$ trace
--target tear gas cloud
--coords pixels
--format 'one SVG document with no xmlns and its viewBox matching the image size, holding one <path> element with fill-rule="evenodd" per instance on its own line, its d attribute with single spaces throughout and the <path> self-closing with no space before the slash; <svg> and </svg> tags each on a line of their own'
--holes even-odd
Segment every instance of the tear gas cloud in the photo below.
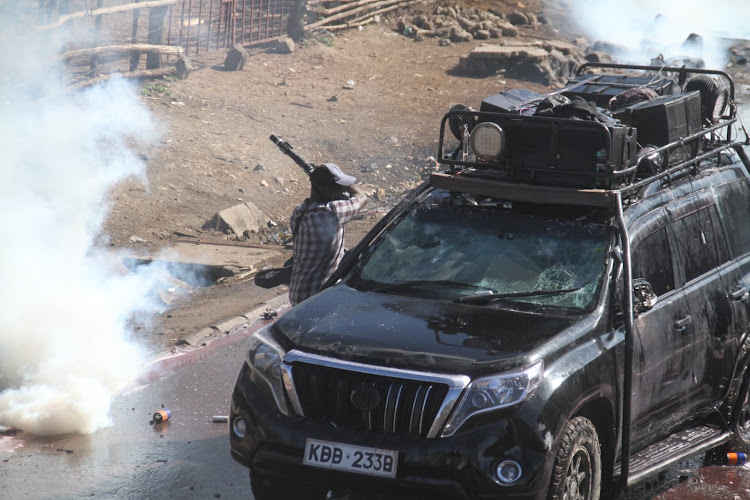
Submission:
<svg viewBox="0 0 750 500">
<path fill-rule="evenodd" d="M 628 49 L 626 53 L 617 55 L 630 63 L 647 64 L 661 53 L 667 59 L 674 57 L 703 57 L 708 68 L 721 69 L 727 63 L 726 50 L 728 45 L 727 38 L 750 38 L 750 3 L 746 0 L 716 0 L 710 2 L 703 0 L 576 0 L 570 3 L 574 19 L 592 41 L 602 40 L 615 43 Z M 703 37 L 703 47 L 683 43 L 692 32 Z"/>
<path fill-rule="evenodd" d="M 153 139 L 154 127 L 135 90 L 119 79 L 81 92 L 66 92 L 62 85 L 62 69 L 56 57 L 64 41 L 53 36 L 23 32 L 17 25 L 24 14 L 8 8 L 8 1 L 0 13 L 0 146 L 3 156 L 0 168 L 0 211 L 5 214 L 4 239 L 0 251 L 0 424 L 35 434 L 88 433 L 110 424 L 109 412 L 112 395 L 135 377 L 145 362 L 145 350 L 132 341 L 127 325 L 137 315 L 154 312 L 158 305 L 149 300 L 157 283 L 147 268 L 135 275 L 123 271 L 95 247 L 95 241 L 106 216 L 108 193 L 117 182 L 129 176 L 143 176 L 145 166 L 130 149 L 135 145 L 144 145 Z"/>
<path fill-rule="evenodd" d="M 661 54 L 668 63 L 670 59 L 701 58 L 708 69 L 724 70 L 728 62 L 728 49 L 736 39 L 750 39 L 750 1 L 744 0 L 574 0 L 569 3 L 573 18 L 591 42 L 604 41 L 622 46 L 624 50 L 616 55 L 619 60 L 635 64 L 651 64 L 651 60 Z M 738 89 L 743 95 L 738 96 L 739 115 L 746 126 L 750 127 L 750 108 L 745 101 L 750 90 L 746 85 Z M 702 44 L 684 43 L 693 32 L 702 37 Z"/>
</svg>

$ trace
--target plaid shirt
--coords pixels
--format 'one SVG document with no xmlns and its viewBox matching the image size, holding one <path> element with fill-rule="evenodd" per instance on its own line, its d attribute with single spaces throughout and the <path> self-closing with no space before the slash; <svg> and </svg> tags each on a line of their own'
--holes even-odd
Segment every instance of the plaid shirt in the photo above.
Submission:
<svg viewBox="0 0 750 500">
<path fill-rule="evenodd" d="M 290 298 L 292 305 L 296 305 L 319 291 L 322 285 L 332 274 L 338 266 L 344 254 L 344 232 L 343 225 L 354 217 L 361 208 L 361 204 L 355 197 L 347 200 L 337 200 L 326 203 L 306 200 L 294 209 L 290 222 L 294 238 L 294 247 L 293 252 L 294 262 L 290 286 Z"/>
</svg>

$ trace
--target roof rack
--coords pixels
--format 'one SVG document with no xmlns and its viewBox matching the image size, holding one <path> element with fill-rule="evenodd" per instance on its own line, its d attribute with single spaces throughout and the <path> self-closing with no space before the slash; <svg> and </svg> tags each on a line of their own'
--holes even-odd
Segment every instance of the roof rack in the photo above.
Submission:
<svg viewBox="0 0 750 500">
<path fill-rule="evenodd" d="M 680 172 L 697 173 L 725 150 L 733 149 L 742 152 L 740 146 L 750 144 L 745 128 L 743 141 L 732 139 L 734 125 L 738 120 L 734 99 L 734 82 L 727 73 L 712 70 L 600 63 L 588 63 L 581 66 L 565 88 L 543 96 L 526 90 L 504 92 L 486 99 L 479 111 L 456 105 L 441 120 L 438 160 L 451 168 L 444 174 L 433 174 L 431 181 L 440 187 L 457 186 L 475 191 L 502 190 L 509 198 L 520 197 L 527 201 L 551 198 L 584 205 L 611 206 L 613 196 L 607 194 L 597 195 L 593 193 L 618 192 L 620 200 L 631 197 L 647 185 Z M 725 79 L 729 87 L 727 105 L 721 104 L 718 115 L 707 118 L 701 106 L 701 91 L 683 92 L 682 87 L 690 74 L 708 75 Z M 566 101 L 560 94 L 575 97 L 579 92 L 600 102 L 631 88 L 641 88 L 650 85 L 655 89 L 657 97 L 626 106 L 614 112 L 591 103 L 552 109 L 557 104 Z M 672 85 L 662 82 L 652 85 L 656 77 L 645 78 L 587 74 L 580 78 L 583 70 L 591 67 L 677 75 L 677 93 Z M 457 146 L 448 153 L 446 125 L 457 139 Z M 480 182 L 467 182 L 466 178 L 481 179 L 495 188 L 479 188 Z M 572 111 L 572 116 L 560 116 L 557 110 Z M 572 195 L 569 191 L 580 191 L 582 195 Z M 581 110 L 586 115 L 584 120 L 578 114 Z M 545 104 L 547 112 L 538 114 Z M 514 186 L 506 190 L 500 184 Z"/>
</svg>

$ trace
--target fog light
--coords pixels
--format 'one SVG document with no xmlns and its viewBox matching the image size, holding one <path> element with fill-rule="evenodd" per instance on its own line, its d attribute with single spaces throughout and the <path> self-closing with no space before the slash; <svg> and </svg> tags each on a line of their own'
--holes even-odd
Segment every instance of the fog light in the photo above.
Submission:
<svg viewBox="0 0 750 500">
<path fill-rule="evenodd" d="M 521 477 L 522 471 L 521 466 L 517 462 L 510 460 L 506 460 L 497 465 L 495 473 L 499 481 L 504 484 L 510 484 L 516 481 Z"/>
<path fill-rule="evenodd" d="M 232 429 L 234 433 L 237 437 L 242 438 L 245 436 L 246 429 L 246 425 L 245 420 L 240 417 L 236 417 L 232 424 Z"/>
<path fill-rule="evenodd" d="M 475 155 L 482 161 L 490 161 L 495 160 L 500 157 L 505 147 L 505 135 L 501 127 L 494 123 L 490 122 L 484 122 L 475 126 L 470 136 L 470 146 Z"/>
</svg>

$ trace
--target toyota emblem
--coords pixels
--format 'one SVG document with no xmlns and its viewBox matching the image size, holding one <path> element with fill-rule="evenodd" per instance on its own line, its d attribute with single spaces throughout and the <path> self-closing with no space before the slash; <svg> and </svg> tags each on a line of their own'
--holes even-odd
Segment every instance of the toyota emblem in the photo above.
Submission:
<svg viewBox="0 0 750 500">
<path fill-rule="evenodd" d="M 375 388 L 368 386 L 358 386 L 351 391 L 350 399 L 354 407 L 363 412 L 368 412 L 374 410 L 380 404 L 381 398 L 379 393 Z"/>
</svg>

